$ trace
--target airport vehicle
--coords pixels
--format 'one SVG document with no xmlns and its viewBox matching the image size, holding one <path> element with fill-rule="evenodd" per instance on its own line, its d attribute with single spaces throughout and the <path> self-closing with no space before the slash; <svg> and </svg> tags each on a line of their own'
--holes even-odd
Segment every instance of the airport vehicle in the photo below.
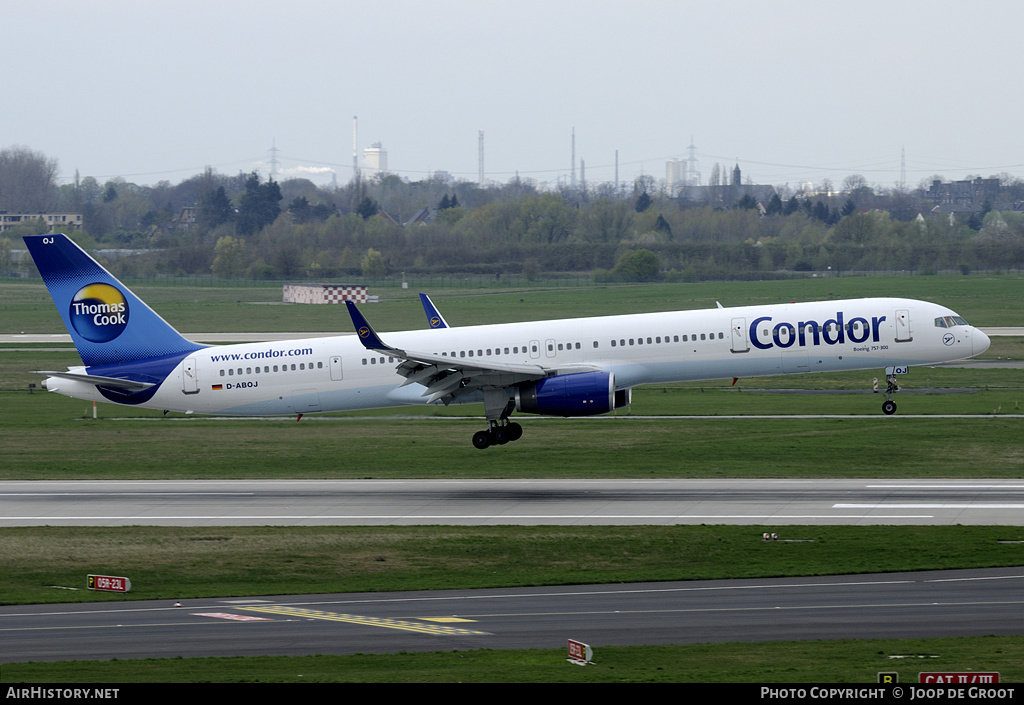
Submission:
<svg viewBox="0 0 1024 705">
<path fill-rule="evenodd" d="M 24 239 L 84 363 L 64 371 L 46 371 L 45 388 L 71 397 L 186 413 L 245 416 L 296 414 L 420 404 L 483 403 L 488 428 L 473 434 L 473 445 L 481 449 L 519 439 L 523 427 L 509 419 L 513 412 L 563 416 L 603 414 L 630 404 L 633 386 L 679 381 L 884 368 L 887 382 L 883 413 L 894 414 L 898 376 L 912 366 L 956 360 L 980 354 L 989 347 L 988 337 L 948 308 L 929 302 L 898 298 L 877 298 L 679 311 L 429 329 L 378 334 L 354 303 L 346 302 L 357 335 L 216 346 L 201 345 L 187 340 L 65 235 L 26 235 Z"/>
</svg>

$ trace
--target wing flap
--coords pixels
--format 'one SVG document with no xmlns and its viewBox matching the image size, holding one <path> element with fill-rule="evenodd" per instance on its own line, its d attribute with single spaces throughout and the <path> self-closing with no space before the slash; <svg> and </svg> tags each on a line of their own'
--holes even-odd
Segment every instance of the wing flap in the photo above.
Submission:
<svg viewBox="0 0 1024 705">
<path fill-rule="evenodd" d="M 406 378 L 401 385 L 422 384 L 426 389 L 422 396 L 429 397 L 428 403 L 440 400 L 447 404 L 457 396 L 487 389 L 502 388 L 530 381 L 540 380 L 557 372 L 537 365 L 477 359 L 470 360 L 404 350 L 386 344 L 373 329 L 352 301 L 346 303 L 359 339 L 365 348 L 403 360 L 396 368 L 396 372 Z"/>
</svg>

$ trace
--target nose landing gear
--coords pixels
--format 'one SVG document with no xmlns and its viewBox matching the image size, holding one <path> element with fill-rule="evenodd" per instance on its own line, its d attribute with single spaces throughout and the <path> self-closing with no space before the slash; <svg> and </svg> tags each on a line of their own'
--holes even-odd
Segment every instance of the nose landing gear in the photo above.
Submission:
<svg viewBox="0 0 1024 705">
<path fill-rule="evenodd" d="M 886 398 L 882 406 L 882 410 L 885 415 L 891 415 L 896 412 L 897 406 L 892 397 L 894 393 L 899 391 L 899 387 L 896 382 L 896 375 L 887 371 L 886 382 L 887 380 Z"/>
</svg>

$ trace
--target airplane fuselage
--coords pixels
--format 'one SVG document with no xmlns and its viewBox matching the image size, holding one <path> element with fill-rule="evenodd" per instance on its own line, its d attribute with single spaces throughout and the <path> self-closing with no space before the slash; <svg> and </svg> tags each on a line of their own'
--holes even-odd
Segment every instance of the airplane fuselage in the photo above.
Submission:
<svg viewBox="0 0 1024 705">
<path fill-rule="evenodd" d="M 390 346 L 423 351 L 457 361 L 538 365 L 561 374 L 591 370 L 613 372 L 615 389 L 680 381 L 913 366 L 958 360 L 987 350 L 988 338 L 944 306 L 910 299 L 876 298 L 582 318 L 396 332 L 385 335 Z M 145 393 L 127 393 L 79 380 L 49 377 L 46 388 L 77 398 L 189 413 L 250 416 L 353 410 L 425 403 L 422 384 L 405 384 L 395 369 L 403 360 L 365 348 L 356 335 L 207 347 L 165 359 L 144 371 L 137 362 L 75 368 L 69 372 L 120 377 L 130 370 L 132 378 L 157 382 Z M 482 392 L 459 397 L 457 403 L 483 401 Z"/>
</svg>

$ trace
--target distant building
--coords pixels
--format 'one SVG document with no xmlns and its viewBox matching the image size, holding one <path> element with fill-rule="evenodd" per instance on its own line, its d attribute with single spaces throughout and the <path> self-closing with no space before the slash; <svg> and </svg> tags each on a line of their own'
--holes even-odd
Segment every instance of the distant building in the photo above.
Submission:
<svg viewBox="0 0 1024 705">
<path fill-rule="evenodd" d="M 70 227 L 79 230 L 82 226 L 82 213 L 9 213 L 5 211 L 0 211 L 0 233 L 19 225 L 37 220 L 43 220 L 52 231 L 53 228 Z"/>
<path fill-rule="evenodd" d="M 364 149 L 363 158 L 365 168 L 371 175 L 377 173 L 385 172 L 388 170 L 387 159 L 387 151 L 383 148 L 381 142 L 372 143 L 371 147 Z"/>
<path fill-rule="evenodd" d="M 666 163 L 666 175 L 665 179 L 667 192 L 670 197 L 674 197 L 678 195 L 679 190 L 684 187 L 687 181 L 687 161 L 673 158 Z"/>
<path fill-rule="evenodd" d="M 944 183 L 939 179 L 934 180 L 926 195 L 933 203 L 944 211 L 949 212 L 976 211 L 980 210 L 986 201 L 993 202 L 997 199 L 1001 190 L 1000 178 L 982 178 Z"/>
<path fill-rule="evenodd" d="M 182 208 L 181 213 L 175 221 L 176 225 L 183 230 L 187 230 L 196 225 L 197 221 L 197 206 L 187 206 Z"/>
<path fill-rule="evenodd" d="M 768 203 L 776 193 L 773 186 L 767 185 L 743 184 L 741 170 L 737 163 L 731 174 L 731 183 L 715 185 L 700 185 L 690 184 L 681 186 L 678 190 L 678 198 L 683 201 L 692 203 L 708 205 L 718 208 L 731 208 L 742 198 L 749 196 L 762 206 Z"/>
</svg>

